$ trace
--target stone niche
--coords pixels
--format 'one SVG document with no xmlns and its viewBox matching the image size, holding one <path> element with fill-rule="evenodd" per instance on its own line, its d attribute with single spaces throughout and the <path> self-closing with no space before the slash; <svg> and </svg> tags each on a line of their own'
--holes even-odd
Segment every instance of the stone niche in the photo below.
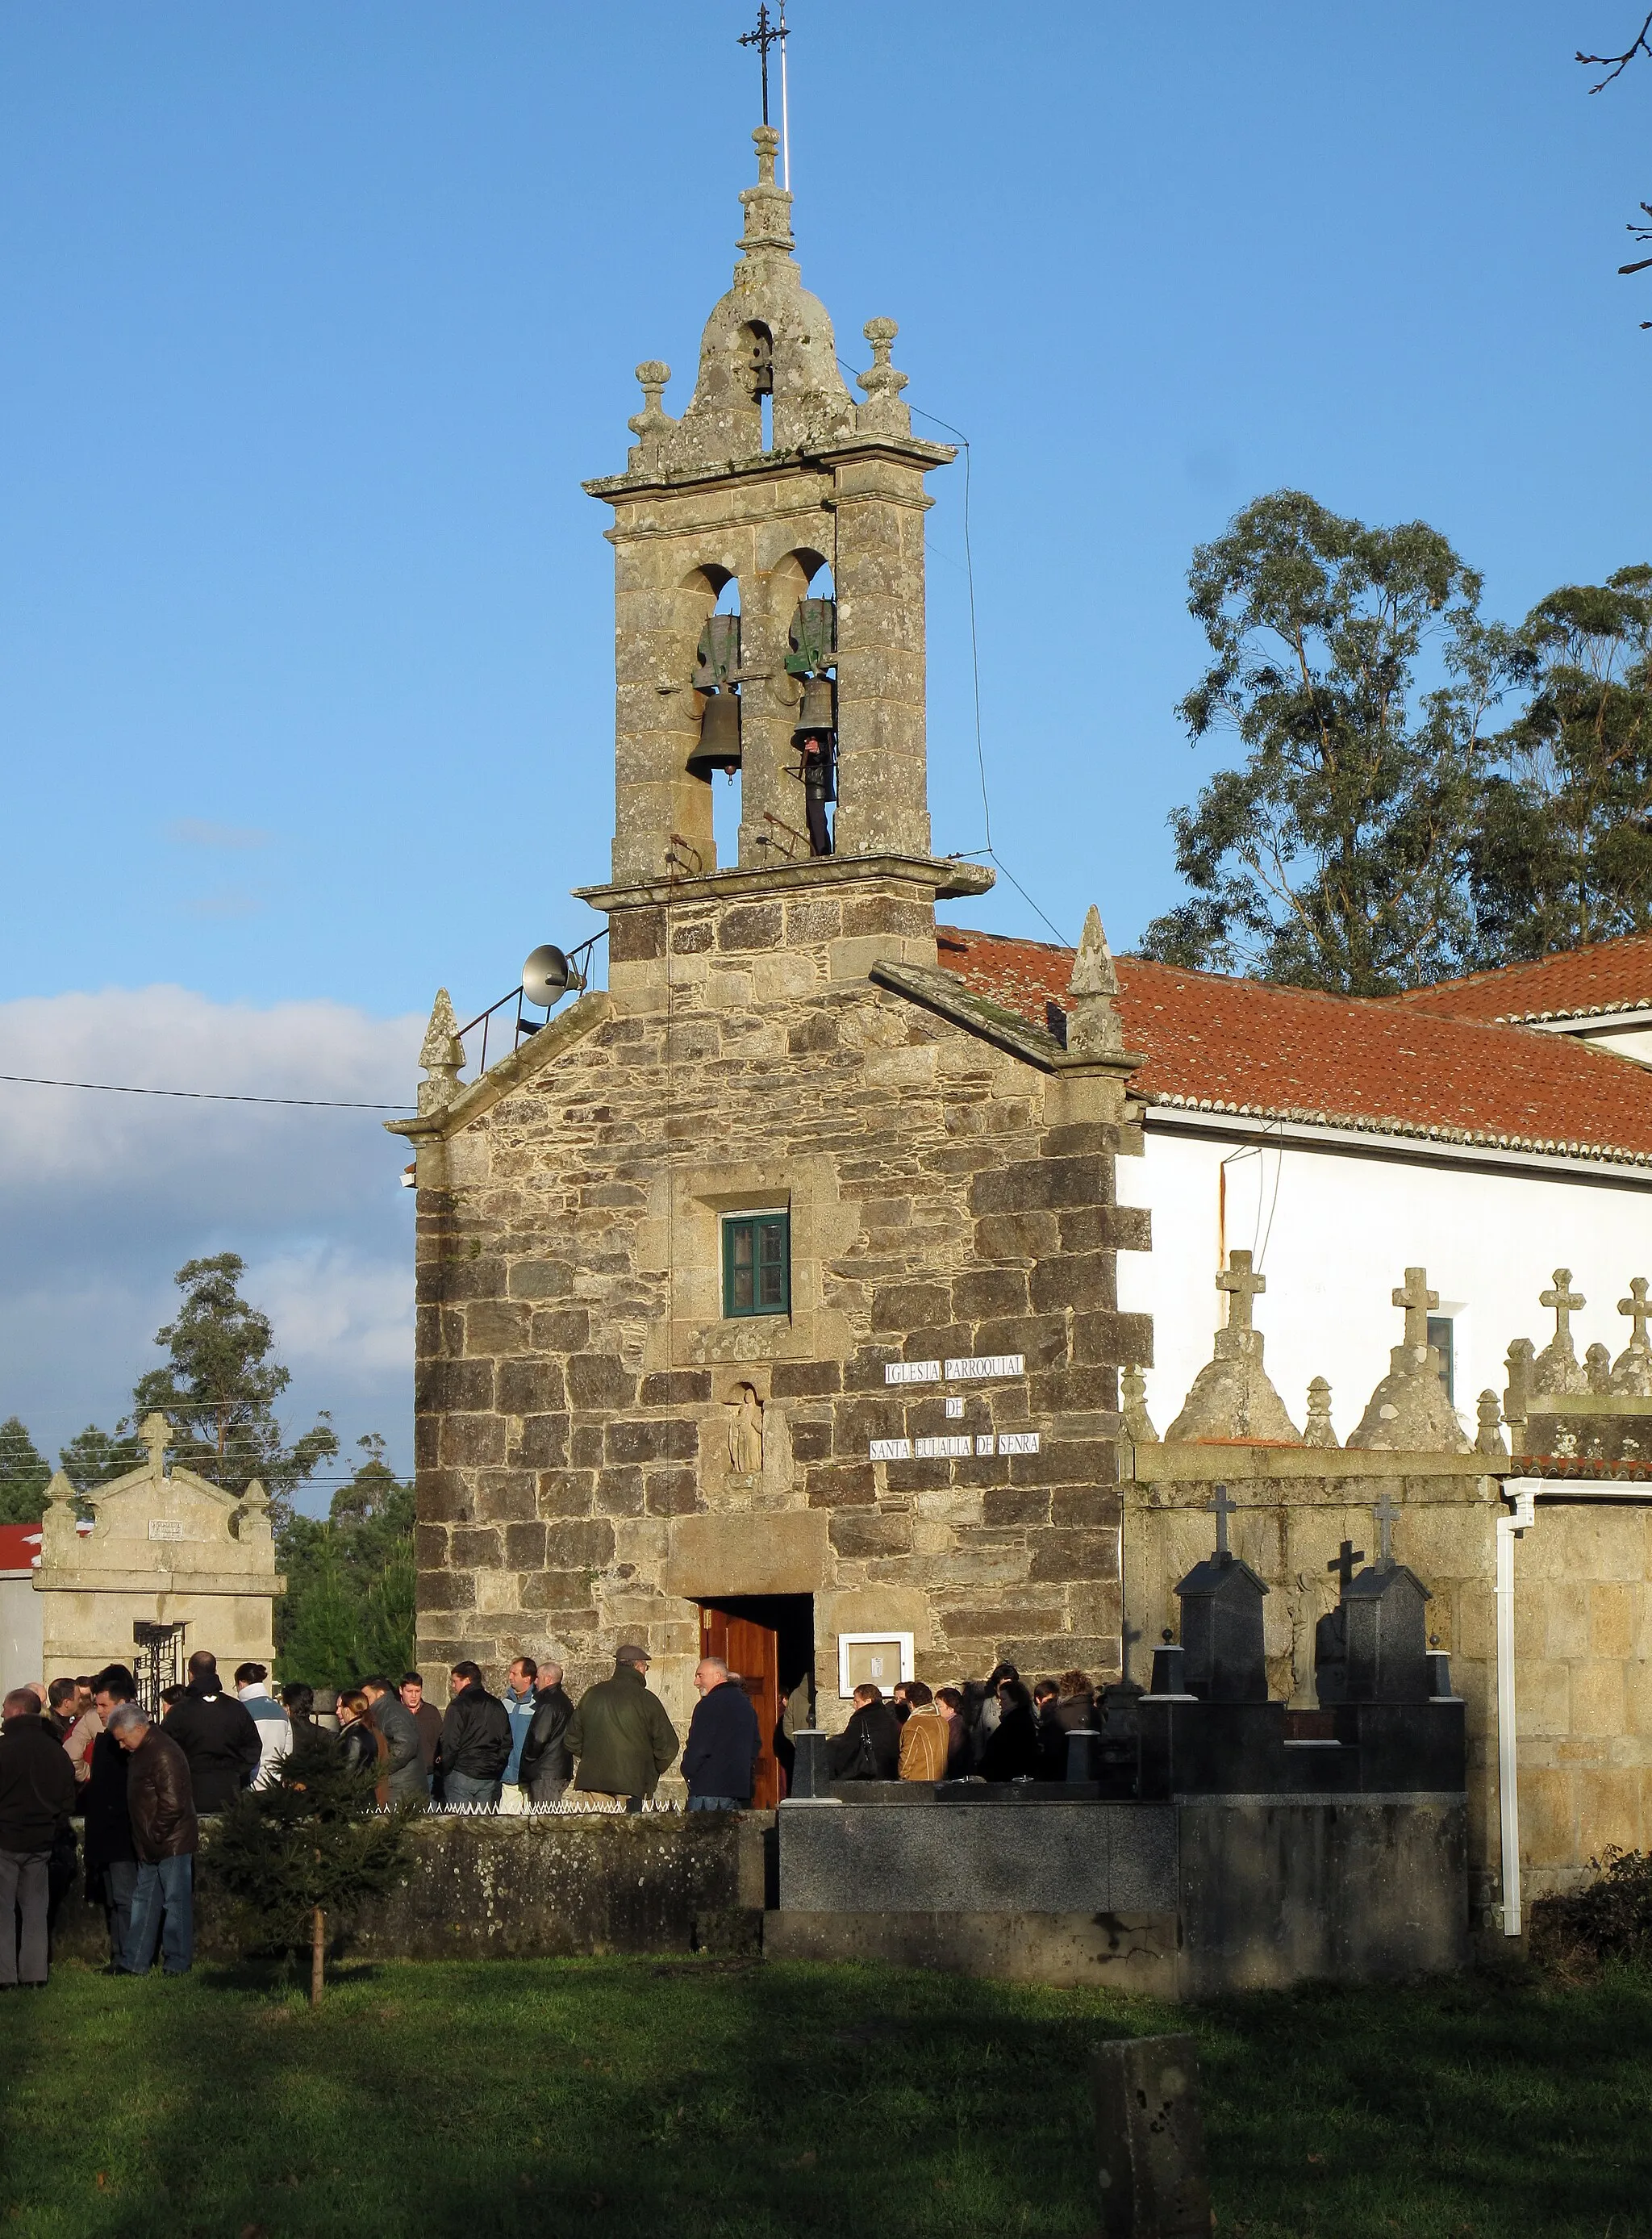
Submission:
<svg viewBox="0 0 1652 2239">
<path fill-rule="evenodd" d="M 96 1518 L 90 1535 L 77 1531 L 73 1488 L 61 1472 L 52 1481 L 34 1586 L 41 1598 L 43 1671 L 49 1678 L 91 1671 L 114 1660 L 135 1667 L 152 1687 L 182 1675 L 183 1662 L 197 1649 L 210 1650 L 226 1671 L 242 1660 L 273 1662 L 273 1604 L 286 1581 L 277 1573 L 266 1496 L 255 1481 L 239 1497 L 183 1468 L 164 1466 L 169 1425 L 153 1415 L 142 1426 L 149 1457 L 143 1466 L 84 1496 Z"/>
</svg>

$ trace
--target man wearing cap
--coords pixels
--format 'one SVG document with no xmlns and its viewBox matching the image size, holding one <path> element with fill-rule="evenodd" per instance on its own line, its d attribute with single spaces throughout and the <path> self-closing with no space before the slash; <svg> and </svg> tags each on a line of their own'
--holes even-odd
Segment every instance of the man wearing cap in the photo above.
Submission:
<svg viewBox="0 0 1652 2239">
<path fill-rule="evenodd" d="M 617 1650 L 614 1675 L 587 1690 L 577 1706 L 565 1732 L 566 1749 L 578 1760 L 574 1789 L 598 1802 L 622 1804 L 627 1811 L 640 1811 L 678 1755 L 680 1740 L 661 1702 L 647 1690 L 645 1678 L 651 1660 L 646 1647 L 627 1644 Z"/>
</svg>

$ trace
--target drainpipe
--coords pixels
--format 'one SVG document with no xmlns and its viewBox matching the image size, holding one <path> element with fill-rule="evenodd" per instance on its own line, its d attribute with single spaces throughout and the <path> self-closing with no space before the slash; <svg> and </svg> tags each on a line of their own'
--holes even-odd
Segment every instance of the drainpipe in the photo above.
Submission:
<svg viewBox="0 0 1652 2239">
<path fill-rule="evenodd" d="M 1536 1525 L 1535 1499 L 1540 1480 L 1505 1479 L 1502 1492 L 1513 1504 L 1512 1511 L 1496 1518 L 1496 1670 L 1503 1933 L 1516 1938 L 1522 1934 L 1516 1693 L 1514 1546 L 1516 1538 Z"/>
</svg>

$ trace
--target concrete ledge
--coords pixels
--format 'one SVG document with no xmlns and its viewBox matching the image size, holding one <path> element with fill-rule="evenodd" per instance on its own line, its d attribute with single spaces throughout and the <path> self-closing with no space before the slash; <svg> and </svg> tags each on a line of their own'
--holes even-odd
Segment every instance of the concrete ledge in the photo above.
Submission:
<svg viewBox="0 0 1652 2239">
<path fill-rule="evenodd" d="M 786 1910 L 767 1915 L 764 1925 L 764 1957 L 773 1960 L 863 1961 L 1012 1981 L 1063 1984 L 1098 1983 L 1141 1994 L 1175 1996 L 1177 1990 L 1177 1925 L 1174 1915 L 1059 1912 L 822 1912 Z"/>
</svg>

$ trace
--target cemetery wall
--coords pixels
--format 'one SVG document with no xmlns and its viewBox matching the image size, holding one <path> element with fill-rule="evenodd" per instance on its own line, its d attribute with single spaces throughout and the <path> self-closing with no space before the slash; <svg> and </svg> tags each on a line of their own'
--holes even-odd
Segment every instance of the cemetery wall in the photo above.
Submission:
<svg viewBox="0 0 1652 2239">
<path fill-rule="evenodd" d="M 1386 1492 L 1399 1504 L 1394 1551 L 1429 1588 L 1428 1634 L 1450 1657 L 1453 1690 L 1464 1699 L 1468 1742 L 1469 1880 L 1471 1916 L 1483 1928 L 1501 1926 L 1502 1887 L 1496 1678 L 1496 1518 L 1507 1511 L 1483 1456 L 1144 1445 L 1133 1448 L 1136 1478 L 1125 1485 L 1125 1605 L 1139 1678 L 1164 1629 L 1181 1637 L 1175 1585 L 1211 1548 L 1211 1487 L 1225 1481 L 1238 1509 L 1229 1523 L 1234 1548 L 1271 1589 L 1263 1606 L 1270 1695 L 1302 1709 L 1313 1707 L 1315 1624 L 1337 1602 L 1336 1560 L 1340 1542 L 1375 1553 L 1373 1505 Z M 1515 1542 L 1515 1664 L 1523 1902 L 1580 1884 L 1607 1845 L 1645 1849 L 1652 1841 L 1652 1520 L 1641 1487 L 1556 1482 L 1538 1499 L 1536 1525 Z"/>
<path fill-rule="evenodd" d="M 1652 1515 L 1642 1490 L 1603 1485 L 1574 1487 L 1558 1482 L 1536 1501 L 1535 1525 L 1516 1541 L 1514 1553 L 1516 1695 L 1523 1900 L 1576 1886 L 1607 1847 L 1652 1848 Z"/>
<path fill-rule="evenodd" d="M 516 1958 L 685 1951 L 743 1935 L 754 1945 L 769 1877 L 773 1814 L 550 1814 L 524 1817 L 434 1815 L 413 1825 L 411 1861 L 401 1885 L 362 1912 L 342 1940 L 348 1954 L 383 1958 Z M 99 1964 L 108 1955 L 102 1909 L 84 1903 L 78 1881 L 61 1909 L 53 1942 L 56 1953 Z M 204 1958 L 229 1959 L 238 1951 L 213 1885 L 209 1821 L 197 1876 L 197 1947 Z"/>
</svg>

